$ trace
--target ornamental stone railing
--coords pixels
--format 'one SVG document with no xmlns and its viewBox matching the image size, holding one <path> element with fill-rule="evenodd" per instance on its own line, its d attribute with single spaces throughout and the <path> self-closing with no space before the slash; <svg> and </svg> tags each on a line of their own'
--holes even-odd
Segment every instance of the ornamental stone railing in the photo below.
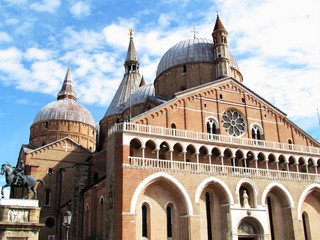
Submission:
<svg viewBox="0 0 320 240">
<path fill-rule="evenodd" d="M 123 131 L 124 132 L 135 132 L 141 134 L 147 134 L 155 136 L 163 136 L 194 140 L 211 141 L 209 142 L 220 144 L 225 144 L 238 146 L 244 146 L 253 148 L 266 149 L 278 150 L 294 152 L 311 154 L 316 155 L 320 155 L 320 148 L 315 147 L 283 143 L 267 141 L 245 138 L 239 137 L 235 137 L 224 135 L 212 134 L 200 132 L 167 128 L 141 124 L 129 123 L 125 122 L 116 124 L 110 128 L 108 132 L 108 137 L 115 132 Z"/>
<path fill-rule="evenodd" d="M 159 171 L 178 172 L 182 172 L 196 174 L 200 174 L 219 175 L 224 176 L 247 177 L 259 179 L 280 180 L 287 181 L 310 182 L 320 182 L 320 174 L 296 172 L 277 170 L 243 167 L 222 165 L 187 162 L 177 161 L 145 158 L 135 157 L 129 157 L 129 164 L 123 164 L 123 168 L 132 168 L 154 170 Z"/>
</svg>

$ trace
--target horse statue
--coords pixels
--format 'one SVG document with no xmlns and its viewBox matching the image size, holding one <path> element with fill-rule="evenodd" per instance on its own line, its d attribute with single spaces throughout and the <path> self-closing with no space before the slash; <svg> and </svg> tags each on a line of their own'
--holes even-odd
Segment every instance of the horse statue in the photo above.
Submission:
<svg viewBox="0 0 320 240">
<path fill-rule="evenodd" d="M 21 174 L 17 175 L 14 168 L 9 164 L 2 164 L 1 169 L 1 175 L 5 174 L 6 181 L 6 185 L 2 186 L 1 193 L 2 198 L 4 198 L 4 194 L 3 192 L 4 188 L 9 187 L 7 186 L 14 187 L 22 187 L 27 188 L 28 191 L 24 198 L 27 198 L 30 192 L 32 191 L 34 195 L 34 199 L 37 199 L 37 193 L 35 189 L 36 183 L 41 182 L 43 186 L 45 182 L 41 179 L 36 179 L 34 176 Z"/>
</svg>

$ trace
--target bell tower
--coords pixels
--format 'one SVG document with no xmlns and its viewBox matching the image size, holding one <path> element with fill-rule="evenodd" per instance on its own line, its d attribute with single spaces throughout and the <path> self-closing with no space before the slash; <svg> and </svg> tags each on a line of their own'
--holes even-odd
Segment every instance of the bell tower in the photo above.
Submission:
<svg viewBox="0 0 320 240">
<path fill-rule="evenodd" d="M 225 29 L 219 17 L 219 15 L 217 15 L 217 17 L 214 29 L 212 34 L 214 45 L 214 59 L 216 71 L 216 79 L 225 77 L 231 75 L 230 72 L 229 53 L 228 46 L 228 33 Z"/>
</svg>

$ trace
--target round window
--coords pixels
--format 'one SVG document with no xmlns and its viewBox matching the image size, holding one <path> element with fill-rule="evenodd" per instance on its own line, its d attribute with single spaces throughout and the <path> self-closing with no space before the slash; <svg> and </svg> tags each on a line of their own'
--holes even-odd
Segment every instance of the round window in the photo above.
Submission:
<svg viewBox="0 0 320 240">
<path fill-rule="evenodd" d="M 232 110 L 229 110 L 225 111 L 222 117 L 222 125 L 225 130 L 229 135 L 234 136 L 239 136 L 245 133 L 246 127 L 245 119 L 244 118 L 238 111 Z"/>
<path fill-rule="evenodd" d="M 55 226 L 55 218 L 51 217 L 48 217 L 45 221 L 45 223 L 46 227 L 50 228 Z"/>
</svg>

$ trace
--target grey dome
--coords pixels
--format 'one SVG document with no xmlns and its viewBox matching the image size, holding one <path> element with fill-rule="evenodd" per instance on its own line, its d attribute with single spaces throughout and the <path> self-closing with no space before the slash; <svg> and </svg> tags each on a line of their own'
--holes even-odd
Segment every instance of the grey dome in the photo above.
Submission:
<svg viewBox="0 0 320 240">
<path fill-rule="evenodd" d="M 80 104 L 78 104 L 75 100 L 71 99 L 60 99 L 60 100 L 47 104 L 46 106 L 41 109 L 35 118 L 33 123 L 36 123 L 41 121 L 56 120 L 67 120 L 81 122 L 93 126 L 91 127 L 95 127 L 95 122 L 90 112 L 84 107 Z"/>
<path fill-rule="evenodd" d="M 204 38 L 196 38 L 182 41 L 178 43 L 169 49 L 160 60 L 159 64 L 157 69 L 156 76 L 158 76 L 163 72 L 175 66 L 191 63 L 202 62 L 214 63 L 213 46 L 214 46 L 212 41 Z M 230 63 L 230 67 L 234 68 L 238 70 L 238 66 L 234 58 L 229 51 Z"/>
<path fill-rule="evenodd" d="M 213 44 L 210 40 L 202 38 L 194 38 L 196 39 L 191 39 L 179 42 L 168 50 L 161 59 L 157 69 L 156 76 L 159 76 L 163 72 L 172 67 L 179 65 L 196 62 L 209 62 L 214 63 L 213 50 Z"/>
<path fill-rule="evenodd" d="M 150 84 L 142 86 L 139 89 L 130 96 L 129 101 L 128 100 L 125 104 L 125 109 L 129 107 L 130 102 L 131 102 L 131 106 L 141 103 L 144 103 L 147 99 L 150 96 L 154 96 L 155 94 L 154 86 L 153 84 Z"/>
</svg>

